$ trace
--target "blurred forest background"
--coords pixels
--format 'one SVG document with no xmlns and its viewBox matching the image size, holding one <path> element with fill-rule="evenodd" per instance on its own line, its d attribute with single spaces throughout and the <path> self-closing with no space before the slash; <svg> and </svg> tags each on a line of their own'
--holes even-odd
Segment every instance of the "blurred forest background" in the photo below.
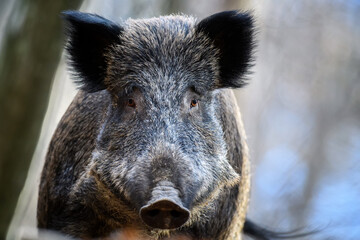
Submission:
<svg viewBox="0 0 360 240">
<path fill-rule="evenodd" d="M 256 66 L 252 69 L 251 82 L 246 88 L 236 91 L 243 116 L 251 155 L 253 176 L 251 201 L 248 217 L 258 223 L 276 230 L 287 230 L 300 227 L 325 228 L 321 233 L 303 239 L 360 239 L 360 0 L 303 0 L 299 1 L 273 0 L 119 0 L 89 1 L 1 0 L 0 6 L 0 239 L 4 239 L 8 228 L 7 239 L 31 239 L 36 237 L 36 204 L 39 176 L 49 141 L 57 123 L 77 91 L 67 73 L 62 48 L 64 41 L 60 13 L 63 9 L 78 9 L 103 15 L 116 21 L 120 19 L 149 17 L 180 12 L 196 16 L 200 19 L 219 11 L 233 9 L 252 10 L 257 19 L 258 35 L 258 46 L 256 54 Z"/>
</svg>

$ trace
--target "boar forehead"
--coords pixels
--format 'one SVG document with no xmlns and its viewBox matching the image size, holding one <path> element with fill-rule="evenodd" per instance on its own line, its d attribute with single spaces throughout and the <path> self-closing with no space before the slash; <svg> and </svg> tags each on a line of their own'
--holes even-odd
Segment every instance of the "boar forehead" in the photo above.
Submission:
<svg viewBox="0 0 360 240">
<path fill-rule="evenodd" d="M 218 51 L 213 45 L 209 38 L 203 34 L 195 32 L 195 19 L 190 17 L 180 16 L 169 16 L 142 20 L 134 20 L 130 19 L 125 22 L 124 30 L 120 37 L 120 43 L 112 48 L 109 54 L 109 59 L 110 63 L 107 73 L 107 84 L 110 89 L 120 89 L 130 85 L 135 85 L 144 89 L 148 92 L 155 93 L 159 91 L 164 92 L 171 92 L 172 96 L 179 94 L 189 87 L 193 87 L 200 92 L 206 92 L 214 87 L 218 78 Z"/>
</svg>

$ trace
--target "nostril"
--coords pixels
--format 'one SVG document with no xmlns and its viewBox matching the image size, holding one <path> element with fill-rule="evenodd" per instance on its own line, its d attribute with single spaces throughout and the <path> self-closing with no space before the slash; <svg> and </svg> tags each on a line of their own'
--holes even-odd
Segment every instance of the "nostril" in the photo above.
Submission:
<svg viewBox="0 0 360 240">
<path fill-rule="evenodd" d="M 156 202 L 149 205 L 143 207 L 140 211 L 140 216 L 145 224 L 152 228 L 167 229 L 173 229 L 178 228 L 185 224 L 189 218 L 190 213 L 186 208 L 182 207 L 175 203 L 171 201 L 167 200 L 161 200 Z"/>
<path fill-rule="evenodd" d="M 155 216 L 159 215 L 160 211 L 159 209 L 154 209 L 149 211 L 148 210 L 147 215 L 150 217 L 157 217 Z"/>
<path fill-rule="evenodd" d="M 171 210 L 170 213 L 171 216 L 175 218 L 177 218 L 181 216 L 181 213 L 175 210 Z"/>
</svg>

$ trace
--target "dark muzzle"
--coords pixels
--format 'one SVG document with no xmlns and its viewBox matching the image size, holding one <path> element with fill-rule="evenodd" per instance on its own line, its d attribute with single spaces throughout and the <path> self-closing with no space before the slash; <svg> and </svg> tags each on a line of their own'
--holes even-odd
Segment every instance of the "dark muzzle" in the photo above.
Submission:
<svg viewBox="0 0 360 240">
<path fill-rule="evenodd" d="M 163 199 L 155 202 L 149 205 L 142 207 L 140 211 L 140 216 L 144 223 L 150 227 L 154 228 L 163 229 L 173 229 L 178 228 L 185 224 L 189 218 L 190 212 L 185 208 L 180 206 L 172 201 L 167 199 Z"/>
</svg>

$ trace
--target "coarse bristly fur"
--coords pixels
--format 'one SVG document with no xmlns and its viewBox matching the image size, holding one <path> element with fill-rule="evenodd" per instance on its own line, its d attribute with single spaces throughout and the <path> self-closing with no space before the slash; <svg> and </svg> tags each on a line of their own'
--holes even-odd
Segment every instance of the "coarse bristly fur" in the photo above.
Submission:
<svg viewBox="0 0 360 240">
<path fill-rule="evenodd" d="M 74 237 L 87 238 L 105 238 L 117 232 L 133 229 L 144 239 L 173 239 L 180 237 L 187 239 L 240 239 L 245 219 L 250 187 L 250 167 L 245 135 L 240 115 L 233 92 L 227 88 L 238 88 L 244 86 L 246 73 L 251 63 L 253 40 L 253 20 L 249 13 L 230 11 L 215 14 L 199 22 L 195 18 L 182 15 L 173 15 L 156 18 L 135 20 L 129 19 L 120 25 L 97 15 L 72 11 L 63 13 L 68 39 L 66 47 L 71 68 L 81 89 L 60 122 L 50 144 L 41 179 L 38 206 L 38 228 L 54 230 Z M 172 227 L 166 223 L 160 227 L 144 220 L 142 209 L 155 205 L 165 199 L 182 212 L 190 213 L 183 223 Z"/>
</svg>

